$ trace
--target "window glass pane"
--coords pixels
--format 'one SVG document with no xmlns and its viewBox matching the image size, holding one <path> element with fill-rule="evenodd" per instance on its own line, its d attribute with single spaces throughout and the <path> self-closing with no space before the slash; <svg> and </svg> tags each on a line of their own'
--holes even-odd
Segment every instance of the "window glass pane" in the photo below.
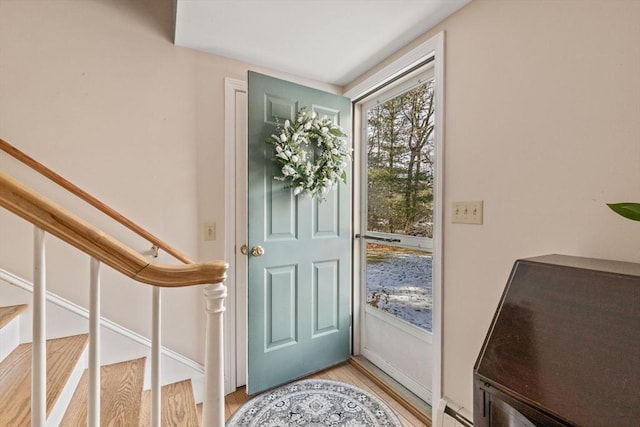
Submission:
<svg viewBox="0 0 640 427">
<path fill-rule="evenodd" d="M 417 248 L 430 248 L 433 231 L 434 127 L 434 111 L 433 98 L 434 80 L 430 79 L 392 98 L 369 107 L 366 111 L 367 165 L 367 231 L 383 234 L 403 243 L 368 243 L 366 255 L 366 304 L 423 329 L 431 332 L 432 286 L 432 262 L 431 253 Z"/>
<path fill-rule="evenodd" d="M 417 236 L 432 237 L 433 227 L 433 181 L 434 153 L 433 134 L 434 124 L 433 87 L 434 79 L 398 96 L 367 110 L 367 150 L 368 230 Z"/>
<path fill-rule="evenodd" d="M 432 259 L 431 254 L 427 252 L 380 244 L 368 243 L 366 271 L 367 279 L 367 304 L 380 310 L 428 331 L 432 331 Z"/>
</svg>

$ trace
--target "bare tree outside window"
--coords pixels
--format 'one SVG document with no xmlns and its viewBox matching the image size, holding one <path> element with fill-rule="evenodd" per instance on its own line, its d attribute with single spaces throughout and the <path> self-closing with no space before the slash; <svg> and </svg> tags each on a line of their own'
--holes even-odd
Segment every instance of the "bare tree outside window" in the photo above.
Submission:
<svg viewBox="0 0 640 427">
<path fill-rule="evenodd" d="M 376 232 L 390 233 L 396 236 L 411 236 L 421 238 L 432 238 L 433 234 L 434 130 L 434 80 L 430 80 L 389 100 L 369 108 L 366 113 L 367 131 L 367 230 Z M 431 252 L 388 243 L 369 243 L 367 245 L 367 304 L 423 329 L 431 331 L 432 285 L 432 265 Z"/>
<path fill-rule="evenodd" d="M 378 105 L 367 112 L 368 142 L 368 230 L 425 237 L 432 237 L 433 205 L 434 148 L 433 143 L 434 117 L 433 90 L 435 82 L 432 80 L 397 97 Z"/>
</svg>

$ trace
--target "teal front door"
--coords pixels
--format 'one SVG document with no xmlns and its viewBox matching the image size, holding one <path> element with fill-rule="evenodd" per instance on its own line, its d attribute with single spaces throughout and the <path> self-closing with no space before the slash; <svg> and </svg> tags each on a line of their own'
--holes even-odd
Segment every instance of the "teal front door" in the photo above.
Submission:
<svg viewBox="0 0 640 427">
<path fill-rule="evenodd" d="M 351 129 L 351 105 L 349 99 L 249 71 L 248 80 L 248 240 L 249 254 L 248 289 L 248 368 L 247 393 L 253 394 L 290 381 L 346 360 L 350 353 L 351 261 L 351 173 L 347 177 L 347 184 L 341 183 L 338 188 L 329 192 L 323 201 L 307 196 L 295 195 L 287 183 L 273 178 L 282 174 L 273 162 L 274 150 L 266 140 L 284 120 L 293 120 L 301 108 L 330 118 L 349 134 Z"/>
</svg>

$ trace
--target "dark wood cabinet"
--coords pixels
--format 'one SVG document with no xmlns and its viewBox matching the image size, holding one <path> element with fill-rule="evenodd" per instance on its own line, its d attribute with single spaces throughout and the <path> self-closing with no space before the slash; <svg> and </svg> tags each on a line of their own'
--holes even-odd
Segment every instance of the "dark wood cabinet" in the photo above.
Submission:
<svg viewBox="0 0 640 427">
<path fill-rule="evenodd" d="M 555 255 L 520 260 L 515 263 L 474 369 L 474 427 L 527 426 L 588 426 L 607 427 L 640 426 L 640 264 Z"/>
</svg>

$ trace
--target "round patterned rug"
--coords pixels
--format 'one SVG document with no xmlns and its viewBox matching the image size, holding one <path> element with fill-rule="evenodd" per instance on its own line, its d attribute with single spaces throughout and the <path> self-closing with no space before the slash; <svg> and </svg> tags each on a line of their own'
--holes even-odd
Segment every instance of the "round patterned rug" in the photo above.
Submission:
<svg viewBox="0 0 640 427">
<path fill-rule="evenodd" d="M 264 393 L 253 398 L 244 404 L 226 423 L 226 427 L 276 427 L 299 426 L 328 426 L 365 427 L 385 426 L 402 427 L 402 423 L 389 407 L 379 399 L 354 386 L 339 382 L 328 380 L 313 379 L 298 381 Z"/>
</svg>

